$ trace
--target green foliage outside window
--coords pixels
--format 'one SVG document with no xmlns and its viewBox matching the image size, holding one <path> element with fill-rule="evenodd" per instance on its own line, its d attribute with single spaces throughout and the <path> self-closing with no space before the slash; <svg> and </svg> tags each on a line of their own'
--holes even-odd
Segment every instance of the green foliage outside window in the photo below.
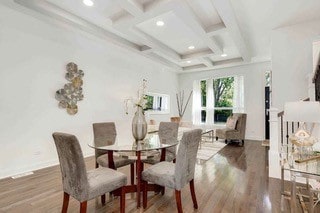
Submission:
<svg viewBox="0 0 320 213">
<path fill-rule="evenodd" d="M 214 94 L 215 108 L 225 107 L 229 107 L 232 108 L 233 106 L 234 81 L 234 77 L 227 77 L 225 78 L 213 79 Z M 216 122 L 225 122 L 228 116 L 232 115 L 232 109 L 215 109 L 214 116 L 215 123 Z M 201 101 L 202 107 L 206 107 L 206 81 L 201 81 Z M 205 118 L 206 114 L 205 112 L 202 112 L 202 121 L 205 122 Z"/>
<path fill-rule="evenodd" d="M 215 107 L 231 107 L 233 106 L 233 102 L 234 82 L 234 78 L 232 77 L 228 77 L 226 78 L 214 79 L 213 82 L 214 91 Z"/>
<path fill-rule="evenodd" d="M 201 105 L 202 107 L 206 107 L 206 81 L 204 80 L 205 81 L 201 81 Z"/>
<path fill-rule="evenodd" d="M 149 95 L 146 95 L 146 103 L 145 110 L 153 110 L 153 101 L 154 97 Z"/>
</svg>

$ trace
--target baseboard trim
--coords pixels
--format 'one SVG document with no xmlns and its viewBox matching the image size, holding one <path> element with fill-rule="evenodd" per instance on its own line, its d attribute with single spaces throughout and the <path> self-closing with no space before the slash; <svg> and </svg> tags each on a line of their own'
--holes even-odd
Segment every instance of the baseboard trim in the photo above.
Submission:
<svg viewBox="0 0 320 213">
<path fill-rule="evenodd" d="M 37 170 L 53 166 L 58 165 L 59 163 L 58 159 L 52 159 L 54 160 L 49 160 L 44 162 L 38 163 L 31 165 L 30 165 L 16 169 L 10 169 L 2 170 L 0 175 L 0 179 L 9 178 L 13 176 L 18 176 L 24 173 L 28 173 L 33 172 Z M 85 153 L 84 155 L 85 159 L 86 157 L 90 157 L 94 155 L 95 154 L 91 152 L 89 153 Z"/>
</svg>

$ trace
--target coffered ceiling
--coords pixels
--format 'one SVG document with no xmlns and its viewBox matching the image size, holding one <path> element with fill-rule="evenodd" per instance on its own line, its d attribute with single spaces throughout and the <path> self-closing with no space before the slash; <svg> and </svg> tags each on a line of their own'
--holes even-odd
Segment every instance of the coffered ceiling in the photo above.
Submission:
<svg viewBox="0 0 320 213">
<path fill-rule="evenodd" d="M 303 1 L 299 0 L 262 0 L 258 1 L 254 0 L 92 0 L 93 6 L 86 6 L 82 0 L 11 0 L 16 4 L 61 21 L 103 38 L 114 43 L 172 68 L 178 72 L 189 72 L 206 70 L 247 63 L 270 60 L 270 36 L 271 30 L 284 24 L 293 24 L 305 19 L 319 17 L 318 9 L 320 5 L 318 0 Z M 296 10 L 302 6 L 304 7 L 303 16 Z"/>
</svg>

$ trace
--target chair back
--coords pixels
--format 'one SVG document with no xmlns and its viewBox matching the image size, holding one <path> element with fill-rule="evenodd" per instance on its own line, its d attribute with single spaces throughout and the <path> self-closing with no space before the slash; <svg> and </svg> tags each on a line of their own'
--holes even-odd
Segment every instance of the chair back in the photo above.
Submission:
<svg viewBox="0 0 320 213">
<path fill-rule="evenodd" d="M 102 146 L 111 145 L 115 143 L 117 133 L 116 131 L 116 127 L 114 122 L 105 122 L 103 123 L 93 123 L 94 142 L 95 146 Z M 106 153 L 106 151 L 95 149 L 95 154 L 96 158 Z"/>
<path fill-rule="evenodd" d="M 159 132 L 158 134 L 161 141 L 163 141 L 168 144 L 174 143 L 177 141 L 179 124 L 174 122 L 160 122 L 159 127 Z M 171 153 L 175 155 L 174 156 L 176 155 L 176 146 L 168 148 L 167 147 L 166 151 Z"/>
<path fill-rule="evenodd" d="M 86 198 L 88 193 L 88 181 L 86 172 L 86 168 L 84 160 L 82 151 L 79 143 L 76 137 L 73 135 L 62 133 L 54 132 L 53 136 L 57 151 L 59 159 L 62 176 L 63 189 L 64 191 L 78 200 L 82 200 Z"/>
<path fill-rule="evenodd" d="M 175 177 L 177 189 L 178 190 L 182 189 L 184 185 L 190 181 L 194 178 L 195 167 L 196 159 L 199 143 L 201 139 L 202 130 L 200 129 L 195 129 L 183 133 L 183 135 L 179 145 L 179 147 L 176 159 L 175 172 Z"/>
<path fill-rule="evenodd" d="M 240 132 L 240 136 L 239 134 L 240 139 L 245 139 L 246 126 L 246 122 L 247 114 L 243 113 L 233 113 L 233 117 L 237 118 L 237 123 L 235 129 Z"/>
</svg>

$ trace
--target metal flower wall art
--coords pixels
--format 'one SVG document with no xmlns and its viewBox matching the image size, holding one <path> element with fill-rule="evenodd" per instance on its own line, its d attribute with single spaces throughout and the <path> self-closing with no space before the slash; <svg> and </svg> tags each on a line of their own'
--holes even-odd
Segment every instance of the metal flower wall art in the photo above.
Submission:
<svg viewBox="0 0 320 213">
<path fill-rule="evenodd" d="M 77 102 L 83 100 L 84 97 L 82 93 L 82 89 L 84 72 L 82 70 L 78 70 L 78 68 L 77 64 L 71 62 L 66 65 L 67 72 L 65 76 L 66 80 L 70 81 L 63 86 L 65 87 L 56 91 L 55 97 L 59 102 L 59 107 L 65 109 L 66 109 L 68 114 L 73 115 L 77 113 L 78 109 Z"/>
</svg>

